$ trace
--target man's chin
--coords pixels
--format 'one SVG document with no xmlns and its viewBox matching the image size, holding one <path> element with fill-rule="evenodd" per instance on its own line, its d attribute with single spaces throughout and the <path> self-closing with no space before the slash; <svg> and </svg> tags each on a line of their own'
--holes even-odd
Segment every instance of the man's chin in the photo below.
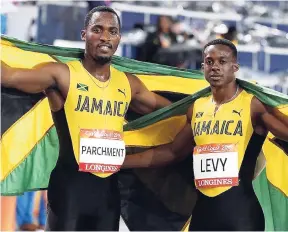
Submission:
<svg viewBox="0 0 288 232">
<path fill-rule="evenodd" d="M 94 57 L 94 60 L 98 63 L 102 65 L 106 64 L 110 62 L 111 62 L 112 58 L 112 56 L 98 56 Z"/>
<path fill-rule="evenodd" d="M 213 87 L 220 87 L 224 85 L 225 84 L 221 81 L 209 81 L 210 86 Z"/>
</svg>

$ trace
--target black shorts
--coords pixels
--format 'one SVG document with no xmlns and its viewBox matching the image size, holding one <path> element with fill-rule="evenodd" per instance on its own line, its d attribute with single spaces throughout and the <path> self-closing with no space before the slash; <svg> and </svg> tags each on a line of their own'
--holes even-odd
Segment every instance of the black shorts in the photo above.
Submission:
<svg viewBox="0 0 288 232">
<path fill-rule="evenodd" d="M 48 213 L 46 225 L 46 230 L 51 231 L 67 230 L 74 231 L 96 231 L 100 230 L 105 231 L 119 231 L 120 207 L 120 196 L 118 186 L 118 182 L 117 173 L 107 178 L 100 178 L 92 174 L 75 171 L 70 171 L 58 168 L 55 168 L 51 174 L 48 190 Z"/>
<path fill-rule="evenodd" d="M 189 231 L 264 231 L 265 225 L 264 214 L 252 187 L 252 183 L 249 183 L 248 186 L 241 185 L 234 187 L 215 197 L 208 197 L 199 192 L 198 193 L 198 199 L 193 210 Z"/>
</svg>

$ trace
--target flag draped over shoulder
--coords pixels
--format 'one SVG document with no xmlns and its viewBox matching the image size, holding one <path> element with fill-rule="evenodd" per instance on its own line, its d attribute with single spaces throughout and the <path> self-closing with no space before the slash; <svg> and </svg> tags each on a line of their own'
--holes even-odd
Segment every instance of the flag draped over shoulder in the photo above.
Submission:
<svg viewBox="0 0 288 232">
<path fill-rule="evenodd" d="M 20 91 L 1 87 L 1 127 L 1 195 L 16 195 L 27 191 L 47 188 L 51 172 L 57 163 L 59 145 L 57 135 L 51 115 L 48 101 L 44 94 L 27 94 Z M 119 173 L 119 184 L 121 192 L 121 214 L 130 230 L 183 230 L 187 227 L 196 198 L 192 174 L 192 157 L 188 156 L 186 160 L 163 168 L 123 170 Z M 124 135 L 128 155 L 143 150 L 171 142 L 184 125 L 186 118 L 185 114 L 189 106 L 198 98 L 210 94 L 210 89 L 201 72 L 180 69 L 138 61 L 120 57 L 114 56 L 111 63 L 115 68 L 138 76 L 150 90 L 158 93 L 174 102 L 169 106 L 144 116 L 128 111 L 124 128 Z M 263 147 L 263 151 L 266 161 L 266 167 L 254 181 L 254 189 L 264 211 L 267 230 L 288 230 L 288 143 L 276 138 L 269 133 Z M 65 62 L 81 58 L 84 54 L 82 49 L 65 48 L 24 42 L 1 35 L 1 59 L 11 67 L 30 68 L 45 62 Z M 288 115 L 288 96 L 280 93 L 243 80 L 238 80 L 239 84 L 247 91 L 258 97 L 262 102 L 278 108 L 284 113 Z"/>
</svg>

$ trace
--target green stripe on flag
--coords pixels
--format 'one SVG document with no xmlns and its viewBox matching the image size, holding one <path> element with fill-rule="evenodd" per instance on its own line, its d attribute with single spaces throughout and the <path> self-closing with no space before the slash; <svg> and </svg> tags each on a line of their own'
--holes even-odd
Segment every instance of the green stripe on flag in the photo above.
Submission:
<svg viewBox="0 0 288 232">
<path fill-rule="evenodd" d="M 59 146 L 58 138 L 55 126 L 53 126 L 39 142 L 35 146 L 31 152 L 23 161 L 23 162 L 16 167 L 1 183 L 1 195 L 18 195 L 29 190 L 35 190 L 41 188 L 47 188 L 50 179 L 50 175 L 56 164 L 58 158 Z"/>
<path fill-rule="evenodd" d="M 264 169 L 261 174 L 257 178 L 257 179 L 253 181 L 254 190 L 257 196 L 263 210 L 265 218 L 265 231 L 271 231 L 288 230 L 288 217 L 287 219 L 288 211 L 288 200 L 286 196 L 278 189 L 273 186 L 268 180 L 266 174 L 266 169 Z"/>
<path fill-rule="evenodd" d="M 143 62 L 138 61 L 122 57 L 113 56 L 112 65 L 117 69 L 121 71 L 128 72 L 134 74 L 151 74 L 176 76 L 182 78 L 204 79 L 202 72 L 193 70 L 184 70 L 173 67 L 162 65 Z M 40 44 L 34 43 L 30 43 L 18 40 L 17 39 L 1 35 L 1 38 L 8 41 L 12 43 L 17 47 L 27 51 L 37 52 L 49 54 L 58 60 L 62 62 L 67 62 L 73 60 L 79 60 L 83 55 L 83 49 L 73 48 L 66 48 Z M 288 96 L 273 90 L 251 83 L 247 81 L 238 79 L 239 83 L 244 89 L 258 97 L 262 101 L 267 104 L 273 106 L 277 106 L 287 104 L 288 100 Z M 203 91 L 207 93 L 207 90 Z"/>
<path fill-rule="evenodd" d="M 59 144 L 55 127 L 52 127 L 42 139 L 35 146 L 31 152 L 23 161 L 20 165 L 15 168 L 1 183 L 1 195 L 12 195 L 22 193 L 25 191 L 43 188 L 47 188 L 51 172 L 56 164 L 58 157 Z M 285 195 L 268 182 L 265 169 L 258 178 L 253 183 L 255 191 L 265 214 L 266 230 L 288 230 L 288 222 L 287 218 L 288 212 L 288 201 Z M 198 71 L 183 70 L 166 66 L 136 61 L 126 58 L 114 56 L 112 60 L 112 64 L 116 69 L 134 74 L 146 74 L 151 75 L 156 74 L 162 76 L 168 75 L 182 78 L 203 79 L 203 74 Z M 144 128 L 169 117 L 185 114 L 189 106 L 198 98 L 211 94 L 209 86 L 171 105 L 130 122 L 124 126 L 124 130 L 127 131 Z M 63 48 L 33 43 L 29 43 L 4 36 L 0 37 L 12 43 L 17 47 L 27 51 L 37 52 L 49 54 L 60 62 L 66 62 L 72 60 L 79 60 L 83 55 L 83 49 Z M 253 94 L 263 102 L 268 105 L 276 107 L 284 106 L 288 104 L 288 96 L 273 90 L 242 80 L 238 79 L 239 84 L 247 91 Z M 78 83 L 76 89 L 87 91 L 86 85 Z"/>
<path fill-rule="evenodd" d="M 121 71 L 136 74 L 149 74 L 166 75 L 183 77 L 197 79 L 203 79 L 203 75 L 201 71 L 184 70 L 168 66 L 155 64 L 133 60 L 132 59 L 116 56 L 112 56 L 112 65 L 117 69 Z M 1 34 L 1 38 L 10 42 L 14 44 L 14 46 L 27 51 L 43 53 L 50 55 L 58 60 L 62 62 L 66 62 L 74 60 L 78 60 L 83 57 L 84 51 L 83 49 L 73 48 L 66 48 L 54 46 L 35 43 L 26 42 L 13 38 L 2 35 Z"/>
</svg>

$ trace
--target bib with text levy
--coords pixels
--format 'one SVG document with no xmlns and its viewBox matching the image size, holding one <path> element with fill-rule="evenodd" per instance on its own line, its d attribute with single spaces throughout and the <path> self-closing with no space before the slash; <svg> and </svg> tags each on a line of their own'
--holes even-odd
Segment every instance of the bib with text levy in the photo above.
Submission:
<svg viewBox="0 0 288 232">
<path fill-rule="evenodd" d="M 221 144 L 211 144 L 196 146 L 193 153 L 194 156 L 193 161 L 193 165 L 195 177 L 195 183 L 197 188 L 221 187 L 222 186 L 238 186 L 238 153 L 234 144 Z"/>
<path fill-rule="evenodd" d="M 193 154 L 193 165 L 195 180 L 195 184 L 198 190 L 204 194 L 211 197 L 216 196 L 226 191 L 232 187 L 238 185 L 239 179 L 239 171 L 248 145 L 252 137 L 254 131 L 252 126 L 250 108 L 253 95 L 248 93 L 243 89 L 240 94 L 233 100 L 220 106 L 215 115 L 214 113 L 215 105 L 212 101 L 211 95 L 206 97 L 201 98 L 195 101 L 194 104 L 191 126 L 195 143 L 196 145 Z"/>
</svg>

